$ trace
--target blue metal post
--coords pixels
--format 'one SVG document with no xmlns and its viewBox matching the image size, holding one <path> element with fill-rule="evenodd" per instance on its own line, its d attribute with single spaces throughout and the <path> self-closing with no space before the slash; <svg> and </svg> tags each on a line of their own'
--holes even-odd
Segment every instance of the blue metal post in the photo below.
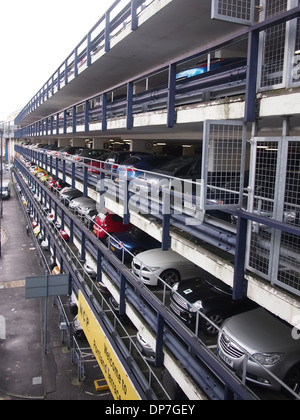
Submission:
<svg viewBox="0 0 300 420">
<path fill-rule="evenodd" d="M 131 130 L 133 126 L 133 82 L 129 82 L 127 85 L 127 126 L 127 130 Z"/>
<path fill-rule="evenodd" d="M 83 185 L 84 183 L 83 188 L 83 193 L 84 197 L 87 197 L 88 195 L 88 167 L 86 166 L 84 166 L 84 176 Z"/>
<path fill-rule="evenodd" d="M 81 245 L 81 257 L 80 257 L 83 262 L 85 259 L 86 254 L 85 245 L 86 236 L 84 232 L 82 232 Z"/>
<path fill-rule="evenodd" d="M 87 67 L 90 67 L 91 63 L 91 32 L 89 32 L 87 36 Z"/>
<path fill-rule="evenodd" d="M 107 93 L 103 93 L 102 98 L 102 131 L 106 131 L 107 129 Z"/>
<path fill-rule="evenodd" d="M 164 341 L 164 318 L 159 314 L 157 314 L 157 321 L 156 342 L 156 350 L 155 367 L 160 367 L 163 365 L 164 359 L 163 347 Z"/>
<path fill-rule="evenodd" d="M 84 118 L 85 132 L 88 133 L 89 131 L 89 101 L 87 100 L 86 99 L 85 104 Z"/>
<path fill-rule="evenodd" d="M 66 134 L 67 132 L 67 112 L 68 111 L 64 110 L 63 117 L 63 133 Z"/>
<path fill-rule="evenodd" d="M 59 113 L 57 113 L 56 116 L 56 135 L 60 134 L 59 133 Z"/>
<path fill-rule="evenodd" d="M 75 129 L 77 128 L 76 125 L 76 112 L 77 114 L 76 106 L 73 106 L 72 109 L 72 128 L 73 134 L 75 134 L 77 130 Z"/>
<path fill-rule="evenodd" d="M 247 282 L 245 278 L 245 263 L 246 257 L 247 235 L 247 219 L 239 216 L 237 226 L 237 238 L 235 260 L 234 276 L 233 295 L 233 300 L 241 300 L 246 296 L 247 292 Z"/>
<path fill-rule="evenodd" d="M 99 248 L 98 247 L 97 254 L 97 282 L 100 283 L 102 282 L 102 254 Z"/>
<path fill-rule="evenodd" d="M 76 169 L 75 162 L 72 162 L 72 186 L 71 184 L 72 188 L 75 188 L 75 171 Z"/>
<path fill-rule="evenodd" d="M 126 294 L 126 279 L 124 275 L 122 274 L 121 273 L 120 280 L 120 298 L 119 311 L 119 315 L 121 316 L 125 316 L 126 312 L 126 298 L 125 300 Z"/>
<path fill-rule="evenodd" d="M 168 92 L 168 107 L 167 126 L 170 128 L 174 127 L 176 121 L 175 105 L 176 83 L 176 63 L 174 63 L 169 65 L 169 71 Z"/>
<path fill-rule="evenodd" d="M 259 31 L 253 31 L 249 33 L 248 46 L 248 68 L 246 88 L 245 115 L 245 122 L 254 122 L 256 117 L 257 111 L 257 100 L 256 96 L 257 88 L 258 61 L 259 41 Z"/>
<path fill-rule="evenodd" d="M 105 51 L 106 53 L 110 51 L 110 13 L 108 10 L 105 15 Z"/>
<path fill-rule="evenodd" d="M 76 47 L 74 51 L 74 76 L 77 77 L 78 75 L 78 48 Z"/>
<path fill-rule="evenodd" d="M 137 0 L 131 0 L 131 29 L 132 31 L 136 31 L 138 27 L 137 9 Z"/>
<path fill-rule="evenodd" d="M 165 191 L 163 193 L 163 202 L 162 211 L 163 215 L 162 226 L 162 251 L 166 251 L 169 250 L 171 244 L 170 231 L 171 220 L 170 207 L 170 193 Z"/>
</svg>

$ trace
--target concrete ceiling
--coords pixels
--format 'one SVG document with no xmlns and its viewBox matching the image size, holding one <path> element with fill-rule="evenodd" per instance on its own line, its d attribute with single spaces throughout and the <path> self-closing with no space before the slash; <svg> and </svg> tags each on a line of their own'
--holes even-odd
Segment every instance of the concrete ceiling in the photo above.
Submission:
<svg viewBox="0 0 300 420">
<path fill-rule="evenodd" d="M 211 0 L 170 0 L 167 5 L 159 9 L 154 1 L 153 8 L 153 14 L 135 31 L 131 31 L 128 36 L 122 39 L 107 53 L 101 57 L 63 88 L 22 120 L 20 125 L 25 126 L 66 108 L 88 98 L 140 76 L 171 62 L 183 57 L 188 57 L 196 51 L 208 48 L 217 40 L 221 40 L 225 37 L 241 31 L 242 26 L 220 21 L 211 20 Z"/>
</svg>

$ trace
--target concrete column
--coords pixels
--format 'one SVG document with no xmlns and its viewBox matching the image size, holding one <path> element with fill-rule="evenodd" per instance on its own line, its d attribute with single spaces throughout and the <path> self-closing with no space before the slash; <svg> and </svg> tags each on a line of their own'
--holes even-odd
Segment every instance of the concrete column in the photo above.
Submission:
<svg viewBox="0 0 300 420">
<path fill-rule="evenodd" d="M 72 146 L 77 147 L 84 147 L 86 146 L 85 139 L 75 138 L 73 139 L 72 140 Z"/>
<path fill-rule="evenodd" d="M 109 147 L 110 143 L 109 139 L 99 139 L 94 138 L 93 141 L 93 148 L 95 149 L 104 150 L 109 150 Z"/>
<path fill-rule="evenodd" d="M 130 143 L 130 151 L 137 152 L 145 152 L 152 153 L 154 150 L 153 141 L 145 140 L 131 140 Z"/>
<path fill-rule="evenodd" d="M 70 139 L 66 138 L 59 138 L 58 141 L 58 147 L 66 147 L 66 146 L 70 145 Z"/>
</svg>

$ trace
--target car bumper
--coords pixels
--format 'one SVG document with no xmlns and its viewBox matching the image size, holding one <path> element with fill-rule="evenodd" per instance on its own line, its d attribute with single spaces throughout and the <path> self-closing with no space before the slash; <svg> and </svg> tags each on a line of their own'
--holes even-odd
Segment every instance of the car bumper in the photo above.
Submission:
<svg viewBox="0 0 300 420">
<path fill-rule="evenodd" d="M 143 283 L 149 286 L 157 286 L 158 284 L 158 277 L 159 277 L 161 273 L 161 269 L 154 271 L 150 271 L 147 269 L 142 269 L 135 266 L 135 264 L 132 264 L 132 271 L 135 276 Z"/>
<path fill-rule="evenodd" d="M 279 363 L 274 366 L 267 367 L 264 369 L 258 364 L 251 360 L 245 361 L 246 357 L 244 353 L 232 344 L 224 342 L 220 336 L 218 340 L 218 357 L 232 370 L 241 378 L 243 377 L 243 373 L 245 362 L 246 364 L 246 380 L 257 385 L 277 391 L 281 391 L 281 385 L 267 372 L 269 371 L 277 377 L 283 381 L 285 376 L 281 370 L 281 363 Z"/>
<path fill-rule="evenodd" d="M 173 299 L 171 299 L 170 304 L 170 308 L 174 314 L 175 313 L 187 326 L 194 326 L 195 324 L 196 317 L 195 314 L 186 310 L 185 310 L 178 305 Z"/>
</svg>

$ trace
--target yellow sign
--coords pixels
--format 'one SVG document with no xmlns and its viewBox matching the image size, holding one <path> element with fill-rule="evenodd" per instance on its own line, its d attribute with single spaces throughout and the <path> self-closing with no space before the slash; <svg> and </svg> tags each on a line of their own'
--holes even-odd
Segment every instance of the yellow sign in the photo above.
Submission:
<svg viewBox="0 0 300 420">
<path fill-rule="evenodd" d="M 131 381 L 110 344 L 101 327 L 81 292 L 79 290 L 78 301 L 78 319 L 94 354 L 101 370 L 106 380 L 112 394 L 115 400 L 140 400 L 141 398 Z"/>
</svg>

